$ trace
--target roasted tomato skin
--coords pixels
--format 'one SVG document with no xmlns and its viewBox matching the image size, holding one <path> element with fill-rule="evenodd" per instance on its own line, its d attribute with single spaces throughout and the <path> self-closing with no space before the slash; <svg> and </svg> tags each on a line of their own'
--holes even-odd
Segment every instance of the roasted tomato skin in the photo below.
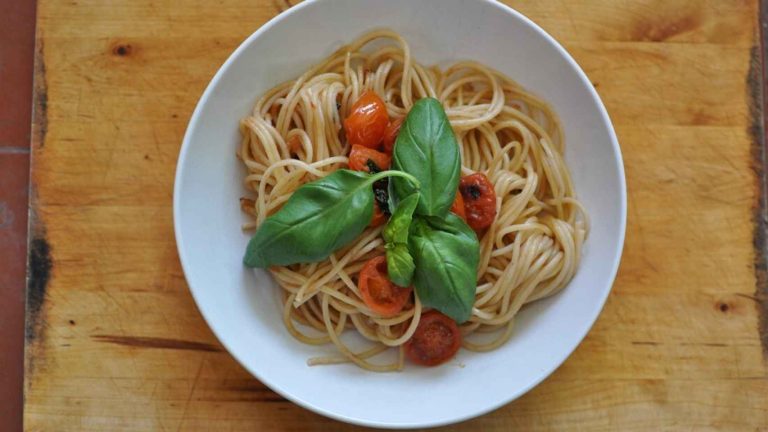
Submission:
<svg viewBox="0 0 768 432">
<path fill-rule="evenodd" d="M 461 333 L 456 323 L 450 318 L 435 310 L 431 310 L 422 315 L 414 335 L 404 345 L 405 355 L 414 363 L 426 366 L 435 366 L 450 360 L 454 356 L 461 346 Z"/>
<path fill-rule="evenodd" d="M 483 173 L 477 173 L 461 178 L 459 188 L 461 194 L 464 202 L 466 221 L 468 225 L 476 231 L 480 231 L 489 227 L 493 222 L 496 216 L 496 198 L 493 185 Z"/>
<path fill-rule="evenodd" d="M 349 168 L 356 171 L 363 171 L 373 173 L 389 169 L 391 164 L 391 156 L 373 149 L 359 145 L 353 145 L 349 155 Z"/>
<path fill-rule="evenodd" d="M 450 211 L 460 217 L 466 222 L 465 204 L 461 192 L 457 191 L 455 199 L 450 209 Z"/>
<path fill-rule="evenodd" d="M 349 168 L 356 171 L 362 171 L 372 173 L 376 173 L 390 168 L 391 161 L 391 157 L 386 154 L 370 148 L 358 145 L 353 145 L 349 157 Z M 390 215 L 388 204 L 388 179 L 383 179 L 374 183 L 373 188 L 373 192 L 375 200 L 374 207 L 374 213 L 369 226 L 374 227 L 383 225 L 388 219 Z"/>
<path fill-rule="evenodd" d="M 380 226 L 384 224 L 388 221 L 389 216 L 381 210 L 379 203 L 374 203 L 374 211 L 373 216 L 369 225 L 371 227 L 376 227 Z"/>
<path fill-rule="evenodd" d="M 352 106 L 349 114 L 343 123 L 346 136 L 348 142 L 353 145 L 359 145 L 374 149 L 379 147 L 383 139 L 389 120 L 385 103 L 375 92 L 369 90 L 363 93 L 357 101 Z"/>
<path fill-rule="evenodd" d="M 390 317 L 395 315 L 401 311 L 408 302 L 412 292 L 412 287 L 400 287 L 391 282 L 388 277 L 387 270 L 386 257 L 382 255 L 371 259 L 364 266 L 359 275 L 358 282 L 358 288 L 362 298 L 366 305 L 373 311 L 385 317 Z"/>
<path fill-rule="evenodd" d="M 388 155 L 393 153 L 395 143 L 403 122 L 405 118 L 397 118 L 389 123 L 385 131 L 383 139 L 383 148 Z"/>
</svg>

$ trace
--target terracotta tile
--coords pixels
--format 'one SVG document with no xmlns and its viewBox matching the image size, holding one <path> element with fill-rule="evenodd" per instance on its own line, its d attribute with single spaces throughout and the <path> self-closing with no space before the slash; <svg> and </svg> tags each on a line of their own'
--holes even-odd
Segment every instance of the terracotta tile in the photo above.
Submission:
<svg viewBox="0 0 768 432">
<path fill-rule="evenodd" d="M 21 430 L 23 374 L 24 319 L 26 263 L 28 180 L 29 176 L 29 154 L 0 154 L 0 355 L 0 419 L 0 430 Z"/>
<path fill-rule="evenodd" d="M 32 89 L 36 2 L 32 0 L 2 0 L 0 4 L 0 78 L 3 82 L 0 96 L 0 430 L 7 431 L 22 430 L 23 406 L 23 372 L 27 209 L 29 169 L 29 154 L 32 105 Z"/>
<path fill-rule="evenodd" d="M 31 123 L 31 106 L 33 67 L 35 20 L 35 0 L 1 0 L 0 5 L 0 77 L 2 81 L 2 91 L 0 91 L 0 147 L 29 147 Z"/>
</svg>

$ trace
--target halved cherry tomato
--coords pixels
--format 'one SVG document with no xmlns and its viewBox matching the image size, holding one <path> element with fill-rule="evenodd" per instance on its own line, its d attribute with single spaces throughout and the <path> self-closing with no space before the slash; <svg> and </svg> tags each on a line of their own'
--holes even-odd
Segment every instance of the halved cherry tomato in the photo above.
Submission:
<svg viewBox="0 0 768 432">
<path fill-rule="evenodd" d="M 391 162 L 391 157 L 386 154 L 370 148 L 359 145 L 353 145 L 349 155 L 349 168 L 358 171 L 364 171 L 373 173 L 389 169 Z"/>
<path fill-rule="evenodd" d="M 461 178 L 459 189 L 464 201 L 467 224 L 476 231 L 481 230 L 490 226 L 495 218 L 496 214 L 496 198 L 493 185 L 483 173 L 476 173 Z"/>
<path fill-rule="evenodd" d="M 412 287 L 400 287 L 394 284 L 388 279 L 386 259 L 385 256 L 378 256 L 368 261 L 364 266 L 359 275 L 358 286 L 363 300 L 368 307 L 375 312 L 385 317 L 393 316 L 400 312 L 408 301 L 412 292 Z"/>
<path fill-rule="evenodd" d="M 347 140 L 353 145 L 360 145 L 371 148 L 377 148 L 383 139 L 385 130 L 389 121 L 386 106 L 382 99 L 374 92 L 369 90 L 363 93 L 358 100 L 354 103 L 348 116 L 344 121 L 344 127 Z"/>
<path fill-rule="evenodd" d="M 384 151 L 388 154 L 392 154 L 396 140 L 403 122 L 404 118 L 401 117 L 389 122 L 385 131 L 383 139 L 383 143 Z"/>
<path fill-rule="evenodd" d="M 454 202 L 449 210 L 466 221 L 465 204 L 461 192 L 457 191 Z"/>
<path fill-rule="evenodd" d="M 404 344 L 405 354 L 412 362 L 426 366 L 434 366 L 442 363 L 452 358 L 461 346 L 461 335 L 457 324 L 450 318 L 435 310 L 431 310 L 422 315 L 414 335 Z"/>
</svg>

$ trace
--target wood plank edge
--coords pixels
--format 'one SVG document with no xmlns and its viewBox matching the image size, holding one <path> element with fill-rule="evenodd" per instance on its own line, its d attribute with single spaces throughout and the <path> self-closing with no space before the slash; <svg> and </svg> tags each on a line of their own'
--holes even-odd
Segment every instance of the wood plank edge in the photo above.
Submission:
<svg viewBox="0 0 768 432">
<path fill-rule="evenodd" d="M 45 325 L 44 321 L 46 295 L 53 265 L 50 245 L 47 240 L 44 226 L 37 212 L 37 198 L 35 190 L 34 166 L 36 161 L 36 153 L 42 151 L 46 138 L 48 123 L 47 109 L 48 105 L 48 93 L 44 52 L 44 42 L 38 22 L 35 37 L 34 68 L 32 103 L 32 121 L 28 219 L 27 269 L 25 319 L 24 381 L 23 397 L 26 411 L 26 399 L 35 372 L 35 368 L 42 357 L 43 344 Z"/>
<path fill-rule="evenodd" d="M 766 70 L 766 62 L 768 58 L 768 0 L 761 0 L 759 5 L 758 30 L 759 41 L 752 49 L 750 55 L 750 66 L 747 78 L 747 86 L 749 93 L 750 123 L 749 132 L 752 139 L 752 164 L 757 184 L 757 197 L 753 208 L 754 230 L 753 238 L 754 252 L 754 267 L 756 284 L 754 297 L 758 311 L 758 332 L 762 345 L 764 359 L 768 359 L 768 210 L 766 206 L 768 202 L 768 160 L 766 156 L 766 131 L 768 127 L 768 116 L 765 109 L 768 104 L 768 88 L 765 84 L 768 74 Z"/>
</svg>

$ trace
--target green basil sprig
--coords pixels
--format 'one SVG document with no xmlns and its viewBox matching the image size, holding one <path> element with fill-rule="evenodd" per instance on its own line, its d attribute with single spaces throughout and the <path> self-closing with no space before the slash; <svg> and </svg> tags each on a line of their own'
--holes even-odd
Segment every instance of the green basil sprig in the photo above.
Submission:
<svg viewBox="0 0 768 432">
<path fill-rule="evenodd" d="M 346 245 L 359 236 L 370 222 L 373 215 L 374 196 L 371 190 L 371 185 L 378 180 L 388 177 L 402 177 L 414 181 L 417 187 L 419 182 L 409 174 L 398 171 L 384 171 L 373 175 L 362 172 L 340 169 L 327 176 L 299 187 L 279 211 L 266 219 L 249 242 L 244 259 L 244 265 L 251 267 L 265 268 L 274 265 L 289 265 L 299 263 L 317 262 L 327 258 L 332 252 Z"/>
<path fill-rule="evenodd" d="M 454 200 L 460 177 L 461 160 L 458 144 L 446 114 L 440 102 L 433 98 L 423 98 L 415 103 L 408 114 L 399 132 L 394 149 L 392 165 L 393 169 L 407 172 L 419 180 L 421 197 L 416 210 L 417 214 L 442 217 L 448 212 Z M 395 200 L 412 194 L 415 190 L 414 186 L 403 179 L 395 178 L 391 182 L 396 195 Z"/>
<path fill-rule="evenodd" d="M 415 265 L 408 249 L 408 242 L 409 230 L 412 220 L 414 211 L 419 201 L 420 196 L 417 192 L 412 194 L 398 203 L 383 232 L 383 237 L 386 243 L 386 250 L 387 270 L 389 279 L 395 284 L 402 287 L 410 286 L 413 275 L 415 269 Z"/>
<path fill-rule="evenodd" d="M 415 263 L 413 282 L 417 294 L 423 305 L 436 309 L 460 323 L 469 319 L 475 298 L 477 271 L 480 256 L 478 240 L 474 231 L 458 216 L 448 213 L 444 218 L 432 217 L 415 218 L 411 225 L 409 240 L 409 249 Z"/>
<path fill-rule="evenodd" d="M 244 260 L 246 266 L 263 268 L 273 265 L 286 265 L 321 261 L 359 236 L 370 222 L 376 201 L 370 187 L 377 181 L 389 177 L 389 206 L 393 213 L 383 233 L 386 244 L 388 274 L 391 281 L 400 286 L 408 286 L 412 283 L 423 305 L 438 310 L 461 324 L 470 318 L 476 290 L 476 276 L 480 252 L 479 242 L 475 234 L 462 219 L 449 212 L 460 180 L 460 154 L 458 145 L 442 105 L 436 99 L 424 98 L 415 103 L 402 126 L 394 148 L 392 170 L 373 174 L 347 170 L 339 170 L 323 178 L 300 187 L 279 211 L 265 220 L 249 243 Z"/>
<path fill-rule="evenodd" d="M 470 318 L 476 290 L 476 275 L 480 252 L 479 242 L 475 234 L 462 219 L 449 212 L 459 184 L 461 159 L 458 144 L 442 105 L 435 99 L 425 98 L 416 102 L 404 121 L 394 147 L 392 168 L 411 174 L 420 180 L 419 201 L 409 228 L 407 255 L 402 248 L 392 247 L 387 254 L 388 270 L 390 265 L 407 268 L 409 259 L 413 261 L 414 269 L 412 281 L 419 299 L 426 306 L 436 309 L 460 323 Z M 391 179 L 390 184 L 390 205 L 399 206 L 413 195 L 413 187 L 401 179 Z M 391 280 L 393 274 L 399 277 L 401 271 L 397 267 L 395 273 L 390 272 Z"/>
</svg>

